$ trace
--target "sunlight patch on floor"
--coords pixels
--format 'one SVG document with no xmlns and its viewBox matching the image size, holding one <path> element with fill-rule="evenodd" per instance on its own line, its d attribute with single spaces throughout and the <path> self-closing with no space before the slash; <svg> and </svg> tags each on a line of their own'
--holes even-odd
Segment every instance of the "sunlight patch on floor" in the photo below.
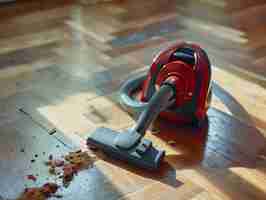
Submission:
<svg viewBox="0 0 266 200">
<path fill-rule="evenodd" d="M 246 44 L 248 41 L 244 32 L 228 27 L 216 24 L 210 22 L 206 23 L 206 21 L 198 20 L 200 19 L 190 18 L 186 17 L 185 19 L 184 16 L 181 22 L 182 24 L 183 25 L 193 30 L 201 30 L 211 35 L 214 35 L 220 37 L 220 38 L 235 42 L 242 44 Z"/>
<path fill-rule="evenodd" d="M 262 111 L 262 110 L 266 110 L 266 90 L 261 86 L 255 83 L 246 80 L 241 77 L 227 71 L 218 67 L 214 66 L 213 69 L 213 80 L 221 87 L 230 95 L 235 99 L 236 103 L 240 105 L 244 109 L 251 115 L 255 116 L 263 121 L 265 116 L 264 115 Z M 239 113 L 234 113 L 234 116 L 241 120 L 241 114 Z"/>
<path fill-rule="evenodd" d="M 229 170 L 233 173 L 237 175 L 255 187 L 262 191 L 266 193 L 266 177 L 265 173 L 259 171 L 255 169 L 238 168 L 238 167 L 236 168 L 230 168 Z"/>
</svg>

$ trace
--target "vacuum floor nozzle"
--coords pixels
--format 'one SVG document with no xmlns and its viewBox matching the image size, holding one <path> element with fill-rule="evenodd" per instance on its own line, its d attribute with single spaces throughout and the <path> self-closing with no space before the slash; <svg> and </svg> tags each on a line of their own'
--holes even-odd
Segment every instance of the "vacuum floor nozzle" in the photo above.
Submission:
<svg viewBox="0 0 266 200">
<path fill-rule="evenodd" d="M 141 141 L 129 149 L 123 149 L 117 146 L 115 142 L 116 136 L 119 134 L 128 134 L 128 132 L 120 133 L 116 131 L 107 128 L 98 128 L 92 133 L 90 135 L 87 139 L 87 145 L 95 147 L 101 149 L 104 153 L 108 155 L 112 158 L 122 160 L 128 163 L 144 169 L 155 170 L 159 168 L 160 164 L 163 159 L 165 152 L 154 148 L 151 141 L 144 138 L 141 139 Z"/>
</svg>

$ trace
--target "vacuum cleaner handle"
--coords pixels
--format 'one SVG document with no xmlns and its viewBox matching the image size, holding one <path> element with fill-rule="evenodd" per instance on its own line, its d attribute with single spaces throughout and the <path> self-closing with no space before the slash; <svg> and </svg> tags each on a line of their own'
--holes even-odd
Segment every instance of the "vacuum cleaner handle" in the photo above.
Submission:
<svg viewBox="0 0 266 200">
<path fill-rule="evenodd" d="M 151 123 L 158 117 L 159 113 L 167 107 L 173 104 L 175 99 L 175 87 L 168 83 L 164 83 L 160 88 L 159 91 L 154 94 L 149 102 L 147 106 L 144 110 L 140 115 L 140 116 L 135 127 L 134 127 L 128 132 L 124 134 L 118 134 L 115 139 L 115 145 L 119 148 L 124 149 L 128 149 L 132 148 L 141 141 Z"/>
<path fill-rule="evenodd" d="M 174 87 L 169 84 L 164 84 L 160 87 L 159 91 L 154 94 L 150 100 L 147 107 L 146 108 L 140 115 L 135 127 L 132 129 L 136 132 L 144 136 L 146 131 L 154 120 L 156 119 L 161 111 L 167 109 L 165 108 L 169 106 L 173 103 L 172 99 L 173 100 L 175 95 L 175 91 Z"/>
</svg>

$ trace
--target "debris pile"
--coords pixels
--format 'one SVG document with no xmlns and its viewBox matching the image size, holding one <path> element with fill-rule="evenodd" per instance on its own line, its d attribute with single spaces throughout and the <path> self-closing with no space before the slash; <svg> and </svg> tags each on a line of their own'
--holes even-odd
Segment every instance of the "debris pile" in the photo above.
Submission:
<svg viewBox="0 0 266 200">
<path fill-rule="evenodd" d="M 48 168 L 49 174 L 57 178 L 62 179 L 62 183 L 57 184 L 53 183 L 46 183 L 41 187 L 27 188 L 25 190 L 17 200 L 45 200 L 51 197 L 61 198 L 61 195 L 56 195 L 56 193 L 61 184 L 65 187 L 68 187 L 75 175 L 82 170 L 87 169 L 92 167 L 96 159 L 88 154 L 87 152 L 79 150 L 74 152 L 71 152 L 64 156 L 60 159 L 56 158 L 55 159 L 53 155 L 49 155 L 48 160 L 44 163 Z M 37 177 L 31 174 L 27 176 L 27 179 L 35 182 L 37 181 Z"/>
<path fill-rule="evenodd" d="M 16 200 L 46 200 L 46 199 L 54 196 L 56 197 L 60 197 L 55 195 L 59 187 L 57 184 L 51 183 L 47 183 L 40 187 L 30 188 L 26 188 L 21 196 Z"/>
<path fill-rule="evenodd" d="M 71 152 L 65 156 L 64 155 L 64 160 L 57 159 L 53 159 L 53 156 L 49 156 L 49 161 L 46 162 L 46 165 L 49 166 L 49 173 L 52 175 L 58 175 L 60 176 L 58 177 L 63 179 L 63 187 L 67 187 L 73 179 L 75 174 L 76 176 L 80 170 L 91 168 L 95 160 L 95 158 L 90 156 L 87 152 L 83 152 L 80 150 L 75 152 Z"/>
</svg>

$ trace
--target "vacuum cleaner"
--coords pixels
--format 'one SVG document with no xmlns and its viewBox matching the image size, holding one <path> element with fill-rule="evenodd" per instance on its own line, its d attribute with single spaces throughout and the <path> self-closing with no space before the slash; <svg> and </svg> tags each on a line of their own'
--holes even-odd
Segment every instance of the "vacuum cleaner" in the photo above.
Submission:
<svg viewBox="0 0 266 200">
<path fill-rule="evenodd" d="M 138 167 L 150 170 L 155 170 L 159 168 L 165 154 L 163 150 L 156 149 L 150 140 L 144 138 L 146 131 L 155 119 L 159 116 L 172 122 L 178 125 L 190 123 L 198 126 L 205 120 L 210 103 L 212 91 L 211 88 L 211 66 L 207 55 L 203 49 L 196 44 L 185 42 L 178 42 L 159 53 L 154 59 L 148 73 L 134 77 L 123 84 L 120 93 L 120 102 L 122 106 L 130 112 L 138 113 L 139 117 L 135 126 L 121 133 L 104 127 L 98 128 L 90 134 L 87 140 L 87 145 L 100 149 L 105 153 L 115 159 L 123 160 Z"/>
</svg>

